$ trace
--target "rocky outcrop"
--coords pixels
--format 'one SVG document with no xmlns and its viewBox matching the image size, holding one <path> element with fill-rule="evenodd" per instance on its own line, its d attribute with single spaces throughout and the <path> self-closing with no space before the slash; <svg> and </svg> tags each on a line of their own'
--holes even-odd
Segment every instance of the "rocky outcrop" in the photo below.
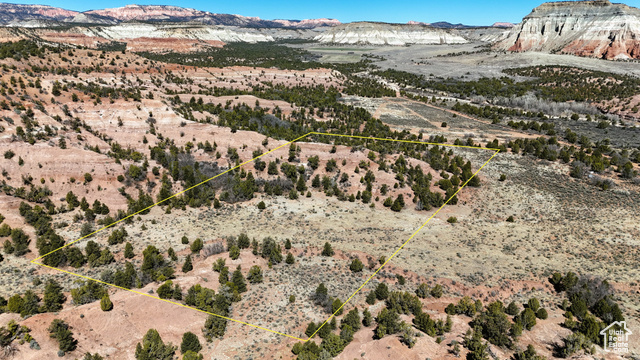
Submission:
<svg viewBox="0 0 640 360">
<path fill-rule="evenodd" d="M 216 26 L 180 24 L 127 23 L 124 23 L 113 26 L 103 27 L 87 27 L 77 28 L 85 35 L 92 36 L 114 40 L 127 42 L 128 39 L 145 38 L 166 38 L 189 39 L 209 41 L 232 42 L 247 42 L 251 43 L 269 41 L 274 41 L 272 36 L 263 33 L 256 29 L 252 29 L 224 26 Z"/>
<path fill-rule="evenodd" d="M 606 0 L 594 0 L 596 1 L 560 2 L 546 3 L 536 8 L 518 25 L 514 27 L 506 38 L 495 45 L 497 49 L 519 52 L 524 51 L 536 51 L 572 54 L 580 56 L 593 57 L 608 59 L 640 59 L 640 10 L 623 4 L 614 4 Z"/>
<path fill-rule="evenodd" d="M 459 34 L 469 41 L 478 41 L 488 43 L 494 43 L 502 40 L 506 38 L 509 34 L 509 30 L 501 27 L 495 27 L 480 27 L 464 29 L 458 29 L 457 32 Z"/>
<path fill-rule="evenodd" d="M 325 43 L 348 44 L 392 45 L 423 44 L 454 44 L 465 43 L 468 41 L 452 31 L 421 25 L 405 25 L 381 23 L 363 22 L 357 22 L 336 26 L 315 37 L 315 40 Z"/>
</svg>

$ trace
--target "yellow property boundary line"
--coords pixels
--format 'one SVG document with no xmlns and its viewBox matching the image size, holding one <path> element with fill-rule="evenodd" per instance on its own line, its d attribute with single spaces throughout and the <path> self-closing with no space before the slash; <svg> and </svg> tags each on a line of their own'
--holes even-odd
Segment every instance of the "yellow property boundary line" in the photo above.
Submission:
<svg viewBox="0 0 640 360">
<path fill-rule="evenodd" d="M 406 140 L 401 140 L 329 133 L 311 132 L 279 146 L 261 155 L 249 160 L 175 194 L 126 217 L 67 244 L 32 260 L 31 263 L 85 279 L 93 281 L 116 288 L 193 310 L 222 318 L 231 321 L 287 337 L 304 342 L 308 341 L 340 311 L 385 265 L 395 257 L 400 250 L 422 230 L 433 217 L 440 212 L 454 196 L 467 185 L 469 181 L 477 175 L 498 153 L 499 149 L 461 145 L 445 144 Z M 37 261 L 55 252 L 65 248 L 151 208 L 161 204 L 190 190 L 196 187 L 206 183 L 220 176 L 233 171 L 266 155 L 293 143 L 305 138 L 311 135 L 317 135 L 356 138 L 369 140 L 388 141 L 407 143 L 477 149 L 494 151 L 493 155 L 439 208 L 370 276 L 367 279 L 330 317 L 325 320 L 309 338 L 305 339 L 283 333 L 257 325 L 209 312 L 166 299 L 162 299 L 158 297 L 142 292 L 122 287 L 86 276 L 62 269 L 46 265 Z"/>
</svg>

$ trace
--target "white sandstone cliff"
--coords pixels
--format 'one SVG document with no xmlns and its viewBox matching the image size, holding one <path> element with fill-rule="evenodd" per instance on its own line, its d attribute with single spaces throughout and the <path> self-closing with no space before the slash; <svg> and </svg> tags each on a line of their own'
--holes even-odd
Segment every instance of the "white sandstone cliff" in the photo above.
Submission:
<svg viewBox="0 0 640 360">
<path fill-rule="evenodd" d="M 640 10 L 623 4 L 613 4 L 607 0 L 571 2 L 567 1 L 542 4 L 525 17 L 521 23 L 514 27 L 506 38 L 495 45 L 497 49 L 520 52 L 525 51 L 537 51 L 570 54 L 608 59 L 619 59 L 640 58 Z"/>
<path fill-rule="evenodd" d="M 458 44 L 468 42 L 463 37 L 452 31 L 420 25 L 405 25 L 364 22 L 359 22 L 340 25 L 333 27 L 313 39 L 325 43 L 350 44 L 391 45 L 424 44 Z"/>
</svg>

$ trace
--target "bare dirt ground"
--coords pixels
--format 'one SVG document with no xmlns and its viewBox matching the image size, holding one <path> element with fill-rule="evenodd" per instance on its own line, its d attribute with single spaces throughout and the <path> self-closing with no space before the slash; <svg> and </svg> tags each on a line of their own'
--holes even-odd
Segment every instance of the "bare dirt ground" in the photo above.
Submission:
<svg viewBox="0 0 640 360">
<path fill-rule="evenodd" d="M 446 305 L 466 295 L 488 302 L 495 300 L 524 302 L 535 295 L 550 312 L 550 317 L 523 335 L 520 345 L 535 343 L 539 353 L 552 358 L 552 345 L 569 332 L 558 323 L 562 323 L 561 299 L 546 280 L 553 271 L 598 275 L 610 281 L 632 330 L 640 327 L 640 291 L 638 263 L 640 208 L 637 185 L 625 184 L 606 192 L 568 176 L 569 166 L 501 152 L 481 172 L 482 187 L 462 189 L 456 206 L 445 206 L 348 305 L 364 307 L 364 296 L 378 283 L 384 280 L 392 289 L 413 292 L 421 281 L 444 286 L 444 298 L 423 300 L 426 311 L 442 320 Z M 395 184 L 394 173 L 382 172 L 373 161 L 369 166 L 375 173 L 374 208 L 360 202 L 339 201 L 311 188 L 311 197 L 296 200 L 261 195 L 249 201 L 215 208 L 173 209 L 170 215 L 158 207 L 126 226 L 136 256 L 132 263 L 140 266 L 144 247 L 155 244 L 164 254 L 170 246 L 178 253 L 176 282 L 185 290 L 196 282 L 218 290 L 218 274 L 211 269 L 216 258 L 225 258 L 232 272 L 239 264 L 245 276 L 252 264 L 263 267 L 265 283 L 253 285 L 232 308 L 233 317 L 300 337 L 309 321 L 321 321 L 330 315 L 309 299 L 311 293 L 321 281 L 327 285 L 330 295 L 346 300 L 374 271 L 365 266 L 383 256 L 391 256 L 435 211 L 415 211 L 410 188 L 393 188 L 383 197 L 380 186 Z M 158 164 L 151 160 L 145 182 L 126 184 L 116 180 L 133 161 L 123 160 L 118 163 L 106 154 L 111 148 L 105 138 L 149 156 L 149 146 L 161 142 L 159 134 L 181 146 L 208 141 L 217 144 L 221 158 L 193 149 L 192 154 L 197 161 L 218 163 L 223 169 L 233 164 L 226 155 L 229 147 L 237 148 L 241 160 L 251 159 L 253 150 L 269 151 L 285 143 L 281 140 L 265 139 L 265 135 L 186 120 L 172 110 L 166 90 L 180 91 L 182 101 L 202 97 L 204 102 L 254 105 L 256 100 L 266 108 L 280 107 L 285 115 L 299 109 L 296 105 L 244 96 L 199 96 L 198 90 L 215 86 L 245 89 L 266 80 L 289 85 L 340 85 L 340 75 L 328 70 L 288 71 L 242 67 L 222 69 L 198 69 L 175 65 L 161 65 L 130 55 L 107 53 L 104 59 L 78 50 L 73 58 L 74 66 L 103 63 L 104 71 L 78 74 L 76 81 L 96 81 L 123 87 L 139 80 L 148 87 L 141 101 L 118 99 L 97 101 L 77 90 L 78 102 L 71 101 L 71 92 L 63 92 L 55 104 L 50 102 L 52 83 L 70 81 L 69 75 L 48 75 L 42 79 L 43 92 L 28 86 L 21 95 L 45 101 L 44 110 L 33 110 L 40 127 L 53 126 L 58 134 L 32 145 L 16 138 L 17 126 L 24 126 L 18 111 L 2 110 L 1 152 L 10 149 L 16 153 L 12 159 L 0 158 L 0 169 L 7 170 L 1 179 L 11 186 L 46 185 L 53 193 L 51 200 L 58 206 L 69 190 L 91 203 L 96 199 L 107 203 L 113 215 L 118 209 L 126 209 L 127 201 L 118 188 L 135 197 L 138 189 L 161 180 L 150 169 Z M 56 357 L 57 345 L 45 330 L 54 317 L 67 320 L 81 345 L 65 359 L 79 358 L 88 350 L 116 359 L 134 359 L 135 346 L 150 327 L 158 329 L 163 339 L 178 345 L 184 332 L 191 331 L 199 336 L 207 359 L 290 359 L 294 340 L 231 322 L 223 339 L 205 343 L 201 330 L 207 315 L 121 290 L 110 290 L 115 309 L 109 313 L 101 312 L 98 302 L 76 307 L 69 302 L 59 314 L 39 314 L 20 321 L 31 328 L 42 349 L 38 353 L 21 344 L 19 358 L 36 359 Z M 348 97 L 345 101 L 365 108 L 395 128 L 425 135 L 443 135 L 451 141 L 471 135 L 479 142 L 533 136 L 404 99 L 367 99 Z M 470 319 L 461 315 L 453 317 L 454 327 L 441 344 L 424 334 L 410 350 L 395 335 L 373 341 L 371 328 L 361 329 L 339 359 L 383 359 L 396 357 L 410 359 L 448 359 L 451 340 L 461 340 Z M 37 255 L 35 233 L 17 212 L 21 199 L 0 194 L 0 212 L 11 227 L 23 226 L 31 236 L 31 252 L 25 257 L 6 256 L 0 264 L 0 295 L 7 297 L 30 288 L 41 294 L 45 285 L 33 285 L 34 279 L 55 278 L 69 292 L 76 278 L 28 263 Z M 194 258 L 194 270 L 184 275 L 179 270 L 189 250 L 179 238 L 202 238 L 206 245 L 243 232 L 260 241 L 267 236 L 293 242 L 294 265 L 279 264 L 269 270 L 266 260 L 245 249 L 238 260 L 228 259 L 228 253 Z M 341 188 L 350 193 L 365 189 L 354 169 L 367 160 L 368 151 L 354 151 L 340 145 L 332 155 L 329 144 L 302 143 L 299 164 L 306 165 L 310 156 L 319 155 L 321 167 L 313 173 L 323 176 L 326 162 L 335 158 L 339 170 L 328 175 L 349 174 Z M 82 222 L 72 221 L 77 211 L 56 215 L 54 221 L 69 223 L 56 231 L 68 241 L 78 239 Z M 99 278 L 102 271 L 123 265 L 123 245 L 110 246 L 117 263 L 96 269 L 83 268 L 77 272 Z M 454 150 L 472 163 L 475 171 L 491 154 L 476 150 Z M 405 195 L 406 208 L 397 214 L 382 206 L 385 196 Z M 360 257 L 366 268 L 360 275 L 349 272 L 349 264 L 352 257 Z M 266 162 L 287 159 L 287 147 L 264 157 Z M 333 257 L 319 256 L 323 244 L 329 241 L 337 252 Z M 441 176 L 424 162 L 409 160 L 431 174 L 436 182 Z M 2 70 L 2 80 L 11 83 L 11 76 L 26 76 L 18 70 Z M 275 179 L 249 164 L 245 168 L 266 179 Z M 71 121 L 75 116 L 89 126 L 73 130 Z M 510 353 L 492 346 L 497 358 L 508 358 Z M 1 314 L 0 325 L 18 317 L 14 314 Z M 160 284 L 150 284 L 138 291 L 154 293 Z M 109 230 L 93 237 L 104 246 Z M 150 133 L 150 114 L 155 121 L 156 136 Z M 67 150 L 57 146 L 60 137 L 66 138 Z M 92 173 L 93 180 L 84 185 L 84 173 Z M 405 276 L 407 284 L 399 286 L 396 275 Z M 380 302 L 370 309 L 374 315 L 384 306 Z M 498 70 L 483 64 L 476 72 Z M 167 69 L 180 80 L 168 81 Z M 638 342 L 631 342 L 631 351 L 638 353 Z M 261 212 L 256 205 L 263 200 L 267 208 Z M 612 63 L 616 68 L 625 70 L 628 64 Z M 68 105 L 71 116 L 66 115 L 60 103 Z M 8 65 L 27 66 L 11 60 L 4 60 Z M 446 221 L 452 215 L 459 221 L 453 225 Z M 591 64 L 598 65 L 594 59 L 577 59 Z M 296 295 L 296 302 L 289 304 L 289 296 Z M 83 248 L 86 240 L 74 245 Z M 607 356 L 599 349 L 598 358 Z M 151 192 L 155 199 L 158 185 Z"/>
<path fill-rule="evenodd" d="M 603 70 L 625 74 L 640 75 L 640 71 L 635 62 L 610 61 L 566 55 L 531 52 L 516 53 L 498 52 L 481 52 L 460 56 L 444 56 L 450 54 L 465 51 L 471 52 L 478 51 L 479 47 L 486 43 L 470 43 L 461 45 L 415 45 L 408 47 L 383 47 L 371 51 L 372 54 L 386 57 L 385 61 L 376 62 L 376 64 L 384 68 L 392 68 L 421 74 L 428 76 L 458 78 L 462 76 L 469 79 L 477 79 L 481 77 L 499 77 L 504 75 L 501 71 L 506 68 L 530 66 L 535 65 L 562 65 L 573 66 L 595 70 Z"/>
</svg>

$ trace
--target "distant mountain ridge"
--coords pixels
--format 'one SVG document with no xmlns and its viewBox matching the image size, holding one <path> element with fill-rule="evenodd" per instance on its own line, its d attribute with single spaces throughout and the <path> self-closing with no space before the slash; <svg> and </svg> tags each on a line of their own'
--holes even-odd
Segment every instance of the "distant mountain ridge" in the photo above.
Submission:
<svg viewBox="0 0 640 360">
<path fill-rule="evenodd" d="M 227 14 L 218 14 L 194 9 L 165 5 L 127 5 L 123 7 L 80 12 L 43 5 L 31 5 L 0 3 L 0 25 L 8 26 L 39 27 L 69 23 L 88 24 L 113 25 L 129 21 L 166 22 L 194 22 L 209 25 L 219 25 L 255 28 L 294 28 L 303 29 L 339 25 L 340 21 L 333 19 L 279 20 L 266 20 L 255 17 Z"/>
<path fill-rule="evenodd" d="M 423 25 L 430 26 L 435 28 L 448 29 L 465 29 L 482 27 L 486 27 L 488 26 L 480 26 L 468 25 L 460 23 L 454 24 L 446 21 L 442 21 L 431 23 L 422 22 L 418 21 L 408 21 L 407 24 L 410 25 Z M 501 22 L 497 22 L 488 27 L 497 27 L 500 28 L 508 27 L 512 27 L 515 25 L 511 23 Z"/>
</svg>

